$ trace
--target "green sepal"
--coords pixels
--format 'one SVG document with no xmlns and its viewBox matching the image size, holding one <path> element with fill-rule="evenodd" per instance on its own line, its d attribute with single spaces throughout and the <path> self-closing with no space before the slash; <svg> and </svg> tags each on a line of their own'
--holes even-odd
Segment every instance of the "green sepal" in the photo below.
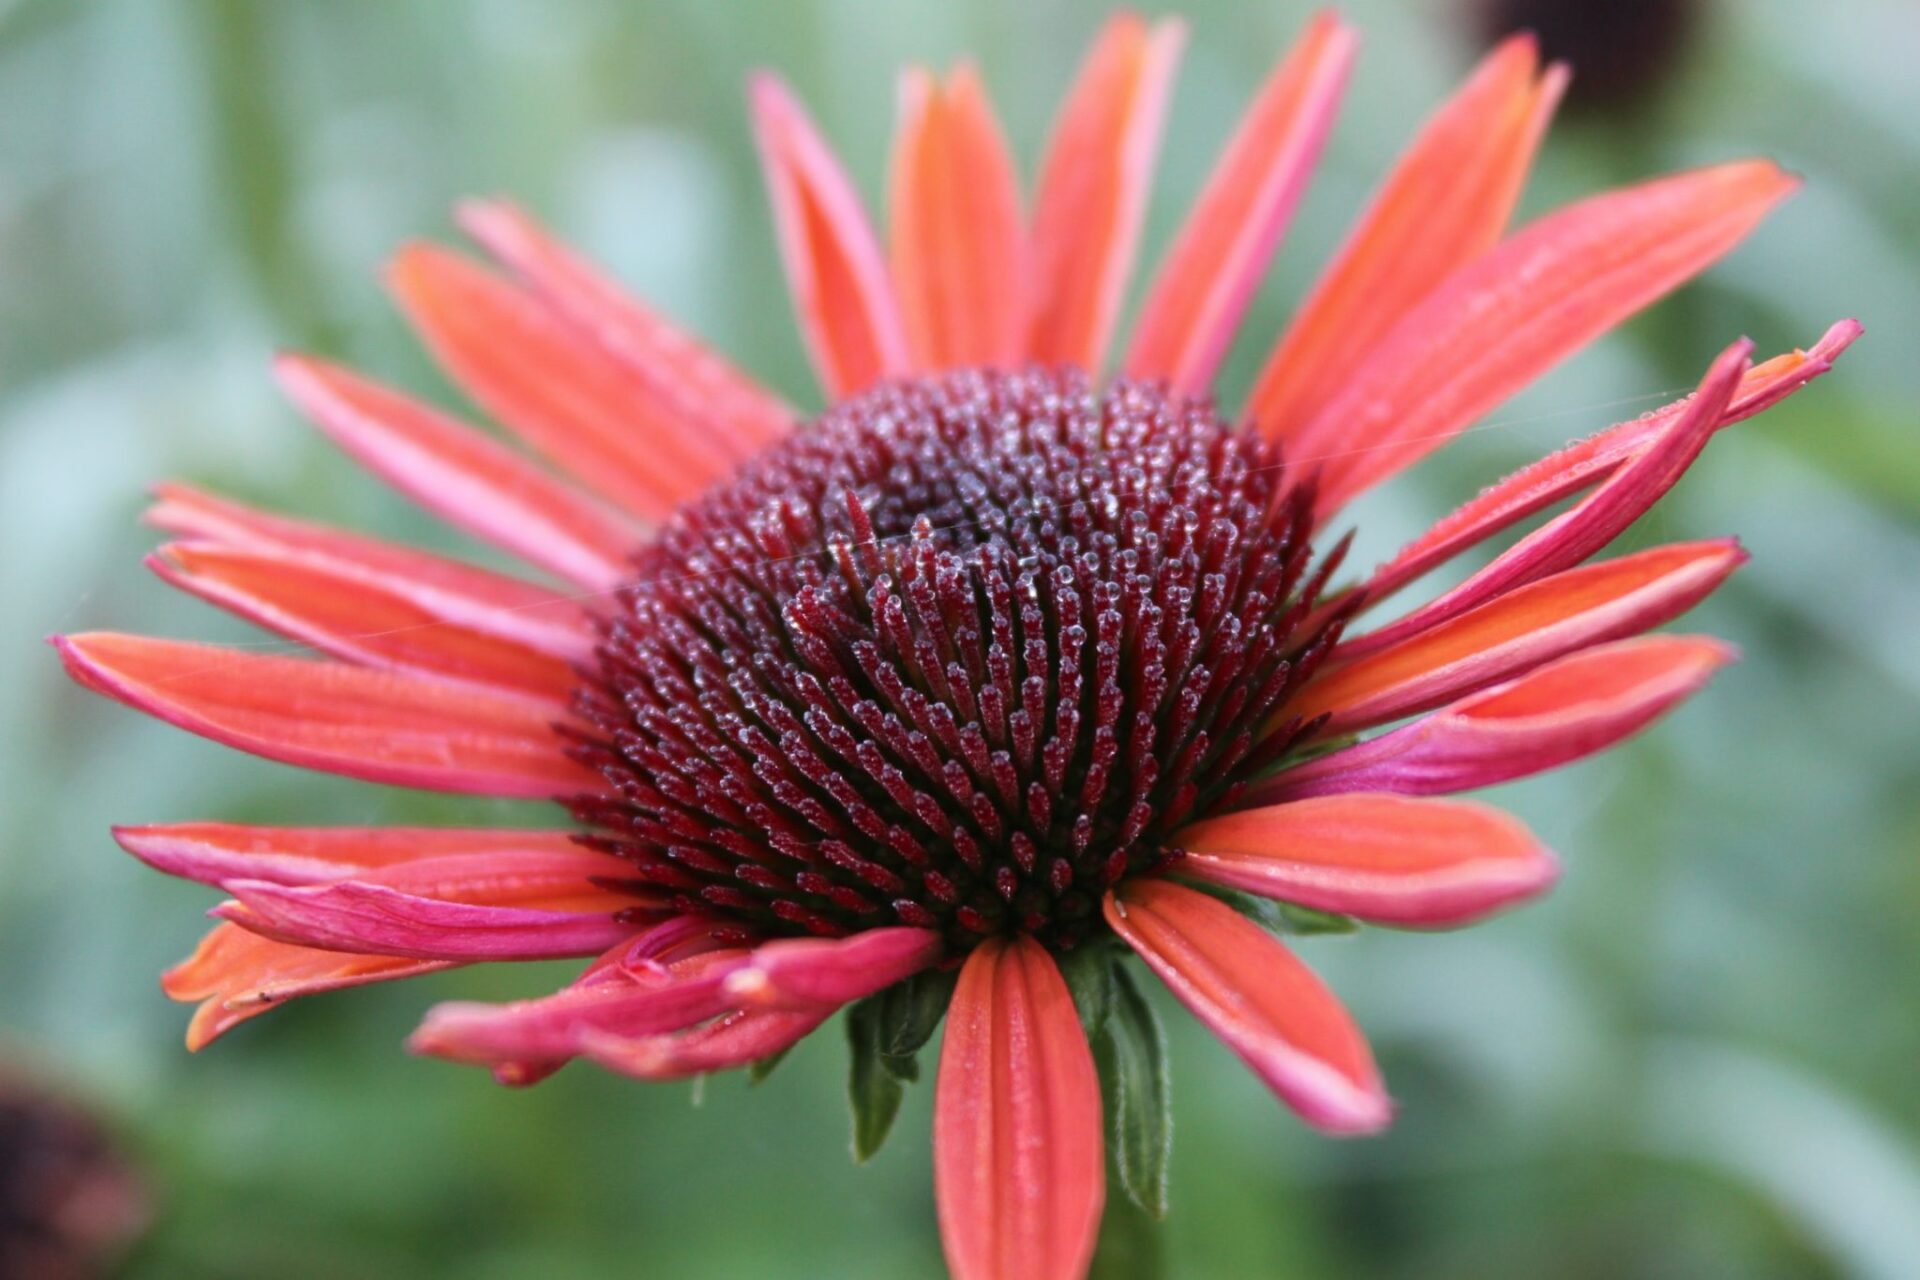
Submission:
<svg viewBox="0 0 1920 1280">
<path fill-rule="evenodd" d="M 882 1038 L 881 997 L 875 995 L 850 1007 L 845 1021 L 850 1050 L 848 1094 L 852 1115 L 852 1148 L 855 1161 L 863 1164 L 879 1151 L 890 1132 L 905 1093 L 898 1070 L 889 1067 L 881 1050 Z"/>
<path fill-rule="evenodd" d="M 1359 927 L 1358 922 L 1350 916 L 1308 908 L 1291 903 L 1280 902 L 1273 904 L 1279 917 L 1280 932 L 1298 936 L 1308 936 L 1322 934 L 1342 934 L 1355 932 Z"/>
<path fill-rule="evenodd" d="M 747 1077 L 750 1085 L 758 1085 L 771 1075 L 792 1049 L 790 1045 L 771 1054 L 753 1061 L 747 1068 Z"/>
<path fill-rule="evenodd" d="M 1072 996 L 1084 1030 L 1090 1040 L 1096 1038 L 1110 1015 L 1113 996 L 1113 975 L 1116 958 L 1114 948 L 1104 940 L 1092 940 L 1057 956 L 1056 962 Z"/>
<path fill-rule="evenodd" d="M 1159 1019 L 1128 971 L 1116 963 L 1110 966 L 1111 1001 L 1109 1018 L 1093 1042 L 1109 1129 L 1109 1143 L 1118 1180 L 1128 1199 L 1153 1219 L 1163 1218 L 1167 1210 L 1168 1171 L 1172 1140 L 1171 1088 L 1166 1041 Z"/>
</svg>

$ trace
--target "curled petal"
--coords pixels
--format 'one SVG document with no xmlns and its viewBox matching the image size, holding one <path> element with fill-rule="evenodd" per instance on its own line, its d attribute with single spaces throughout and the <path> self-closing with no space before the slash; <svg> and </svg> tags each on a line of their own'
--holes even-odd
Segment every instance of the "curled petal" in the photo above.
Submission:
<svg viewBox="0 0 1920 1280">
<path fill-rule="evenodd" d="M 1104 910 L 1109 923 L 1185 1005 L 1257 1073 L 1270 1088 L 1309 1123 L 1335 1134 L 1372 1133 L 1387 1126 L 1392 1108 L 1366 1042 L 1336 998 L 1278 940 L 1220 900 L 1155 877 L 1126 882 L 1106 896 Z"/>
<path fill-rule="evenodd" d="M 1413 799 L 1387 794 L 1354 793 L 1244 810 L 1199 822 L 1178 833 L 1173 841 L 1186 852 L 1174 868 L 1180 875 L 1315 909 L 1391 924 L 1430 927 L 1458 925 L 1545 891 L 1558 876 L 1558 862 L 1519 822 L 1496 809 L 1463 801 Z"/>
<path fill-rule="evenodd" d="M 1746 557 L 1732 541 L 1710 541 L 1665 546 L 1564 572 L 1521 588 L 1422 633 L 1344 664 L 1338 653 L 1284 710 L 1307 719 L 1328 714 L 1320 736 L 1334 736 L 1427 710 L 1580 649 L 1643 632 L 1674 618 L 1714 590 Z"/>
<path fill-rule="evenodd" d="M 639 539 L 635 529 L 585 493 L 541 470 L 536 464 L 466 426 L 345 369 L 306 357 L 282 356 L 275 367 L 288 396 L 345 451 L 420 504 L 464 530 L 569 581 L 593 589 L 608 589 L 629 576 L 625 561 Z"/>
<path fill-rule="evenodd" d="M 1398 162 L 1304 303 L 1261 373 L 1248 413 L 1270 439 L 1289 439 L 1351 377 L 1356 366 L 1394 323 L 1457 269 L 1489 249 L 1502 234 L 1565 83 L 1566 68 L 1556 65 L 1541 74 L 1535 39 L 1520 34 L 1489 53 L 1465 84 L 1433 115 Z"/>
<path fill-rule="evenodd" d="M 1105 1193 L 1100 1093 L 1092 1057 L 1067 985 L 1044 947 L 1025 936 L 983 942 L 968 956 L 949 1007 L 936 1091 L 934 1129 L 936 1198 L 947 1263 L 956 1280 L 1075 1280 L 1085 1274 L 1093 1249 Z"/>
<path fill-rule="evenodd" d="M 1251 806 L 1354 791 L 1381 791 L 1412 795 L 1438 795 L 1490 786 L 1554 768 L 1610 747 L 1633 734 L 1698 689 L 1734 655 L 1730 647 L 1712 639 L 1676 636 L 1649 636 L 1595 646 L 1544 665 L 1519 678 L 1469 696 L 1404 727 L 1286 771 L 1250 789 L 1240 802 Z"/>
<path fill-rule="evenodd" d="M 770 1009 L 803 1009 L 825 1005 L 835 1007 L 872 994 L 933 964 L 944 952 L 944 943 L 936 931 L 902 926 L 869 929 L 842 939 L 792 939 L 771 941 L 756 948 L 748 962 L 728 978 L 728 990 L 742 1005 Z"/>
<path fill-rule="evenodd" d="M 755 1009 L 732 1011 L 696 1028 L 665 1035 L 628 1038 L 590 1031 L 582 1036 L 582 1053 L 598 1064 L 623 1075 L 654 1081 L 676 1079 L 741 1067 L 792 1047 L 832 1015 L 837 1005 L 800 1011 Z"/>
<path fill-rule="evenodd" d="M 910 368 L 905 329 L 886 272 L 885 262 L 854 188 L 829 147 L 787 88 L 774 76 L 764 73 L 754 76 L 749 90 L 755 130 L 772 205 L 778 242 L 802 328 L 817 371 L 830 400 L 836 400 Z"/>
<path fill-rule="evenodd" d="M 1749 160 L 1673 176 L 1584 200 L 1534 222 L 1491 251 L 1460 269 L 1399 321 L 1336 394 L 1291 439 L 1293 463 L 1319 466 L 1319 510 L 1324 516 L 1367 487 L 1441 446 L 1467 425 L 1608 329 L 1697 274 L 1733 248 L 1796 183 L 1770 163 Z"/>
<path fill-rule="evenodd" d="M 1041 169 L 1033 225 L 1035 289 L 1029 356 L 1040 363 L 1076 365 L 1093 373 L 1101 369 L 1136 253 L 1172 81 L 1184 35 L 1184 25 L 1171 20 L 1148 26 L 1138 15 L 1123 13 L 1109 20 L 1080 71 L 1054 129 Z"/>
<path fill-rule="evenodd" d="M 471 201 L 459 207 L 459 224 L 545 304 L 626 366 L 639 382 L 638 393 L 658 399 L 662 413 L 679 413 L 727 442 L 730 452 L 744 456 L 781 438 L 794 424 L 793 410 L 710 348 L 639 303 L 553 239 L 524 211 L 504 201 Z"/>
<path fill-rule="evenodd" d="M 90 633 L 53 639 L 68 672 L 78 683 L 173 725 L 254 754 L 298 766 L 386 783 L 481 795 L 551 797 L 597 788 L 598 776 L 569 759 L 548 715 L 538 703 L 440 681 L 291 658 L 259 655 L 221 647 L 107 633 Z"/>
<path fill-rule="evenodd" d="M 1167 378 L 1177 391 L 1200 395 L 1208 391 L 1238 323 L 1307 186 L 1335 118 L 1357 44 L 1355 32 L 1329 11 L 1316 15 L 1291 52 L 1272 72 L 1216 167 L 1150 288 L 1125 363 L 1130 378 Z"/>
<path fill-rule="evenodd" d="M 901 121 L 894 152 L 889 201 L 890 253 L 894 279 L 917 365 L 925 369 L 983 365 L 1014 367 L 1023 353 L 1026 317 L 1027 247 L 1012 159 L 975 67 L 964 63 L 941 85 L 919 68 L 907 72 L 901 86 Z"/>
<path fill-rule="evenodd" d="M 469 853 L 497 859 L 504 869 L 555 859 L 580 859 L 581 875 L 617 875 L 631 866 L 608 855 L 587 853 L 564 831 L 425 828 L 291 828 L 200 822 L 165 825 L 115 827 L 114 836 L 125 850 L 164 873 L 215 886 L 237 878 L 291 885 L 329 883 L 397 864 Z"/>
</svg>

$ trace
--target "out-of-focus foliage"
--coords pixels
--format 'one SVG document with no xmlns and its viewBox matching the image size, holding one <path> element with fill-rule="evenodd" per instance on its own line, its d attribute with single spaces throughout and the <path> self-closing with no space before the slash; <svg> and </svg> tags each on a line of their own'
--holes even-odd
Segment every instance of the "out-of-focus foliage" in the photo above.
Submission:
<svg viewBox="0 0 1920 1280">
<path fill-rule="evenodd" d="M 290 0 L 11 0 L 0 7 L 0 1053 L 58 1075 L 110 1117 L 156 1189 L 156 1225 L 125 1271 L 131 1277 L 898 1277 L 936 1270 L 924 1084 L 909 1090 L 892 1143 L 867 1167 L 848 1159 L 843 1036 L 818 1035 L 760 1086 L 640 1087 L 576 1068 L 524 1094 L 399 1049 L 430 1000 L 532 993 L 567 970 L 464 973 L 302 1003 L 190 1058 L 153 975 L 192 945 L 209 895 L 146 872 L 111 846 L 108 823 L 195 818 L 328 822 L 528 820 L 528 813 L 305 776 L 181 736 L 68 686 L 41 636 L 101 625 L 261 643 L 228 620 L 174 598 L 140 570 L 142 487 L 166 475 L 388 535 L 457 545 L 318 441 L 271 395 L 264 364 L 276 345 L 307 345 L 447 397 L 378 288 L 381 257 L 405 237 L 449 235 L 448 204 L 465 193 L 514 192 L 643 292 L 800 398 L 812 395 L 780 285 L 739 96 L 743 73 L 768 63 L 797 83 L 870 195 L 881 189 L 896 64 L 976 52 L 1029 161 L 1101 3 Z M 1300 943 L 1374 1034 L 1403 1116 L 1385 1139 L 1349 1144 L 1311 1136 L 1185 1016 L 1168 1016 L 1177 1126 L 1164 1248 L 1172 1275 L 1909 1277 L 1920 1273 L 1920 337 L 1920 12 L 1904 0 L 1725 0 L 1707 7 L 1663 94 L 1643 111 L 1591 114 L 1554 136 L 1526 209 L 1658 170 L 1761 151 L 1806 174 L 1808 188 L 1711 277 L 1561 370 L 1436 461 L 1365 503 L 1364 562 L 1511 464 L 1670 398 L 1739 332 L 1770 352 L 1809 342 L 1835 317 L 1859 314 L 1870 334 L 1831 379 L 1720 441 L 1636 538 L 1742 534 L 1755 562 L 1688 624 L 1730 636 L 1747 654 L 1703 698 L 1630 748 L 1503 795 L 1567 857 L 1567 879 L 1547 903 L 1463 934 L 1413 938 L 1375 929 Z M 1473 54 L 1466 0 L 1353 0 L 1367 45 L 1329 161 L 1252 313 L 1226 385 L 1236 393 L 1376 175 Z M 1162 246 L 1240 107 L 1306 7 L 1198 0 L 1148 237 Z"/>
</svg>

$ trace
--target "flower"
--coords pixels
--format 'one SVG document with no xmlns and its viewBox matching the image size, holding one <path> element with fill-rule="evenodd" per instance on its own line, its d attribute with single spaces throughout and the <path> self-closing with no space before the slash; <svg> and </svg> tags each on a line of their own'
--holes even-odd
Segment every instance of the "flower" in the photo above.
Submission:
<svg viewBox="0 0 1920 1280">
<path fill-rule="evenodd" d="M 1497 47 L 1415 138 L 1281 338 L 1238 418 L 1217 409 L 1208 388 L 1327 136 L 1356 43 L 1339 19 L 1318 16 L 1264 85 L 1148 289 L 1115 379 L 1104 372 L 1140 229 L 1182 28 L 1123 15 L 1109 22 L 1072 86 L 1025 218 L 1007 150 L 975 70 L 905 76 L 884 249 L 832 154 L 780 82 L 762 76 L 750 92 L 784 264 L 830 407 L 812 421 L 606 282 L 509 204 L 468 205 L 461 222 L 498 267 L 425 245 L 401 251 L 390 281 L 437 357 L 513 440 L 503 441 L 350 371 L 301 355 L 278 363 L 287 393 L 339 445 L 438 516 L 527 562 L 535 582 L 166 485 L 150 519 L 176 537 L 152 562 L 164 579 L 327 655 L 326 661 L 103 633 L 55 640 L 77 681 L 179 726 L 272 759 L 389 784 L 562 802 L 571 830 L 260 828 L 214 822 L 119 829 L 121 844 L 158 869 L 222 888 L 221 922 L 164 986 L 196 1011 L 192 1047 L 292 997 L 478 962 L 594 956 L 575 983 L 542 999 L 432 1009 L 412 1047 L 530 1084 L 578 1057 L 647 1080 L 771 1062 L 848 1004 L 858 1149 L 874 1146 L 943 1016 L 935 1114 L 937 1205 L 949 1262 L 960 1277 L 1075 1276 L 1087 1266 L 1105 1194 L 1102 1075 L 1123 1190 L 1158 1209 L 1166 1133 L 1156 1025 L 1125 956 L 1136 956 L 1308 1122 L 1336 1134 L 1379 1130 L 1392 1108 L 1366 1043 L 1335 999 L 1267 926 L 1459 925 L 1542 892 L 1555 859 L 1511 817 L 1450 795 L 1567 763 L 1626 738 L 1705 683 L 1732 652 L 1714 639 L 1645 634 L 1705 597 L 1743 558 L 1732 540 L 1682 543 L 1591 561 L 1672 485 L 1715 434 L 1813 380 L 1860 331 L 1844 321 L 1813 346 L 1754 366 L 1742 341 L 1715 360 L 1690 398 L 1577 443 L 1492 485 L 1367 577 L 1334 586 L 1345 543 L 1323 536 L 1353 496 L 1424 457 L 1550 366 L 1723 256 L 1794 184 L 1770 163 L 1731 162 L 1584 200 L 1506 233 L 1524 176 L 1566 79 L 1522 37 Z M 1382 623 L 1367 614 L 1429 572 L 1564 504 L 1456 585 Z"/>
</svg>

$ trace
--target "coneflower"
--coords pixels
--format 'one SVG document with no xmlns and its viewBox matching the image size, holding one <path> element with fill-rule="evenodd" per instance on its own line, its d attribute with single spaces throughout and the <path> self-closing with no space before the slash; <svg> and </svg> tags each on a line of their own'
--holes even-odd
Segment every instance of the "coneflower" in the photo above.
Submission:
<svg viewBox="0 0 1920 1280">
<path fill-rule="evenodd" d="M 1731 653 L 1714 639 L 1644 635 L 1701 600 L 1743 559 L 1732 540 L 1681 543 L 1589 562 L 1670 487 L 1714 435 L 1822 374 L 1859 326 L 1756 366 L 1736 343 L 1685 401 L 1602 432 L 1494 484 L 1370 575 L 1342 579 L 1338 515 L 1353 496 L 1424 457 L 1543 371 L 1727 253 L 1794 184 L 1770 163 L 1734 162 L 1587 199 L 1508 233 L 1509 214 L 1566 78 L 1521 37 L 1500 45 L 1416 137 L 1305 301 L 1240 410 L 1222 411 L 1208 388 L 1328 133 L 1356 43 L 1338 19 L 1317 17 L 1262 88 L 1149 288 L 1116 373 L 1107 355 L 1132 265 L 1182 28 L 1118 16 L 1098 38 L 1056 126 L 1029 217 L 978 74 L 906 74 L 883 247 L 831 152 L 779 82 L 763 76 L 750 93 L 783 257 L 829 407 L 812 421 L 620 292 L 505 203 L 466 206 L 460 218 L 496 267 L 433 246 L 404 249 L 390 280 L 432 350 L 510 437 L 500 440 L 352 372 L 303 356 L 279 364 L 290 397 L 344 449 L 437 515 L 525 561 L 536 581 L 166 487 L 150 518 L 176 537 L 152 561 L 166 580 L 328 655 L 324 661 L 101 633 L 55 641 L 76 680 L 174 724 L 268 758 L 384 783 L 561 802 L 569 830 L 266 828 L 213 823 L 121 828 L 120 842 L 154 867 L 224 889 L 223 921 L 164 985 L 198 1007 L 192 1047 L 291 997 L 477 962 L 594 956 L 575 983 L 548 998 L 432 1009 L 413 1046 L 527 1084 L 577 1058 L 650 1080 L 769 1062 L 848 1004 L 861 1150 L 883 1135 L 918 1052 L 944 1017 L 935 1114 L 937 1204 L 949 1263 L 960 1277 L 1075 1277 L 1087 1267 L 1106 1190 L 1099 1048 L 1115 1098 L 1159 1099 L 1155 1027 L 1128 957 L 1136 956 L 1311 1124 L 1341 1134 L 1381 1129 L 1392 1109 L 1367 1045 L 1339 1004 L 1268 926 L 1458 925 L 1542 892 L 1556 862 L 1513 818 L 1447 795 L 1559 766 L 1622 740 L 1703 684 Z M 1125 1191 L 1157 1209 L 1164 1133 L 1158 1104 L 1113 1108 Z M 1382 623 L 1381 605 L 1435 569 L 1498 538 L 1508 544 L 1457 585 Z"/>
</svg>

